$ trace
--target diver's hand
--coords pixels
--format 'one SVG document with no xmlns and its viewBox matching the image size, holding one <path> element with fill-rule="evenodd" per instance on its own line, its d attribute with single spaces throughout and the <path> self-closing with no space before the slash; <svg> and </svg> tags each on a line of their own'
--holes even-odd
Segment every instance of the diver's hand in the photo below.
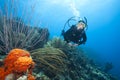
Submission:
<svg viewBox="0 0 120 80">
<path fill-rule="evenodd" d="M 79 45 L 77 44 L 67 43 L 70 45 L 68 46 L 75 47 Z"/>
<path fill-rule="evenodd" d="M 72 45 L 75 47 L 79 45 L 77 44 Z"/>
</svg>

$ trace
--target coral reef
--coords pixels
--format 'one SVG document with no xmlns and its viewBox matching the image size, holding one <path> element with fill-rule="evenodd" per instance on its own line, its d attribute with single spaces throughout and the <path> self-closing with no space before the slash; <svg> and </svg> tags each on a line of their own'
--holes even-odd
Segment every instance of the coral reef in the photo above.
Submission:
<svg viewBox="0 0 120 80">
<path fill-rule="evenodd" d="M 36 80 L 117 80 L 116 78 L 109 74 L 104 72 L 105 71 L 100 70 L 93 61 L 94 60 L 89 60 L 84 54 L 84 52 L 81 47 L 77 48 L 69 46 L 65 41 L 64 41 L 59 38 L 54 38 L 54 39 L 46 43 L 45 48 L 42 48 L 35 50 L 32 51 L 31 54 L 33 58 L 36 63 L 37 64 L 35 69 L 34 72 L 36 76 Z M 60 53 L 58 52 L 62 52 L 62 54 Z M 62 71 L 59 71 L 60 70 Z"/>
<path fill-rule="evenodd" d="M 48 29 L 46 28 L 35 27 L 24 24 L 24 23 L 21 19 L 17 18 L 7 18 L 6 16 L 2 17 L 4 16 L 0 16 L 0 49 L 1 53 L 0 51 L 1 54 L 6 53 L 8 53 L 11 49 L 18 48 L 29 50 L 35 49 L 43 47 L 43 45 L 47 42 L 49 34 Z"/>
<path fill-rule="evenodd" d="M 31 55 L 33 59 L 36 63 L 37 68 L 39 68 L 39 71 L 44 71 L 45 74 L 52 77 L 53 76 L 54 76 L 59 73 L 60 75 L 60 73 L 64 73 L 67 62 L 66 61 L 67 56 L 65 55 L 66 54 L 61 51 L 61 50 L 54 48 L 51 47 L 47 48 L 42 48 L 35 50 L 34 49 L 31 53 Z"/>
<path fill-rule="evenodd" d="M 0 79 L 3 80 L 7 79 L 11 79 L 15 80 L 15 78 L 18 80 L 117 80 L 116 78 L 100 69 L 93 61 L 88 59 L 84 54 L 84 51 L 80 47 L 75 49 L 70 47 L 69 47 L 68 51 L 64 51 L 64 49 L 60 48 L 61 46 L 57 47 L 59 48 L 55 48 L 52 46 L 46 46 L 45 48 L 41 48 L 30 51 L 30 53 L 24 50 L 20 49 L 15 49 L 11 50 L 4 60 L 1 60 L 1 62 L 3 61 L 4 63 L 5 64 L 0 67 Z M 33 61 L 34 60 L 36 64 L 36 66 Z M 62 44 L 65 42 L 63 41 L 61 42 L 64 42 L 60 44 Z M 31 59 L 32 56 L 33 60 Z M 55 42 L 54 45 L 56 44 Z M 66 47 L 68 48 L 67 45 Z M 30 54 L 31 52 L 31 56 Z M 34 67 L 34 71 L 33 69 Z"/>
<path fill-rule="evenodd" d="M 46 43 L 44 47 L 52 47 L 57 48 L 61 50 L 66 53 L 70 52 L 75 50 L 75 47 L 71 46 L 68 45 L 66 41 L 62 40 L 60 37 L 54 37 L 53 39 L 47 42 L 47 45 Z"/>
<path fill-rule="evenodd" d="M 24 50 L 20 49 L 15 49 L 11 50 L 4 60 L 4 64 L 1 68 L 0 66 L 0 75 L 1 73 L 0 78 L 2 80 L 7 80 L 5 79 L 11 80 L 9 79 L 15 80 L 22 76 L 26 74 L 27 75 L 31 75 L 29 80 L 35 80 L 31 74 L 32 74 L 32 70 L 33 70 L 35 64 L 30 56 L 30 53 Z M 29 76 L 28 77 L 29 79 Z"/>
<path fill-rule="evenodd" d="M 21 11 L 17 9 L 19 5 L 18 4 L 18 0 L 4 0 L 4 6 L 3 10 L 1 4 L 0 13 L 0 54 L 7 54 L 6 58 L 4 60 L 0 60 L 0 80 L 49 80 L 116 80 L 116 78 L 115 78 L 109 74 L 101 70 L 92 62 L 87 58 L 84 55 L 84 51 L 80 48 L 78 49 L 72 46 L 70 46 L 64 41 L 60 38 L 56 37 L 50 41 L 46 42 L 48 39 L 49 33 L 48 29 L 28 25 L 33 19 L 31 18 L 33 14 L 29 14 L 30 16 L 28 19 L 26 15 L 25 15 L 27 11 L 26 7 L 22 12 L 22 16 L 18 16 L 21 18 L 16 18 L 17 14 L 17 12 Z M 106 67 L 105 71 L 107 72 L 112 68 L 112 64 L 107 64 Z M 34 6 L 31 6 L 31 12 L 29 8 L 28 12 L 29 12 L 33 13 L 34 11 L 33 10 Z M 27 49 L 25 50 L 31 51 L 31 56 L 30 53 L 21 49 Z M 28 21 L 28 24 L 23 23 L 26 22 L 26 18 Z M 33 61 L 33 59 L 36 63 L 36 66 Z M 47 44 L 45 46 L 43 45 L 47 42 Z M 33 73 L 36 77 L 36 78 L 32 75 Z M 19 49 L 13 49 L 15 48 L 21 48 Z M 33 70 L 34 66 L 36 68 Z M 32 23 L 36 23 L 35 21 Z M 45 47 L 44 49 L 43 46 Z"/>
</svg>

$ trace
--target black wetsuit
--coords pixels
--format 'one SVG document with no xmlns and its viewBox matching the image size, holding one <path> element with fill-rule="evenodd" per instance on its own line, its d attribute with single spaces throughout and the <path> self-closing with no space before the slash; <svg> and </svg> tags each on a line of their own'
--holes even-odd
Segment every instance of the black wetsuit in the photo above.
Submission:
<svg viewBox="0 0 120 80">
<path fill-rule="evenodd" d="M 87 39 L 86 34 L 84 30 L 85 29 L 80 29 L 78 30 L 76 26 L 77 25 L 73 25 L 72 27 L 63 34 L 64 40 L 68 42 L 67 43 L 71 42 L 71 41 L 79 45 L 82 44 L 84 44 L 85 43 Z"/>
</svg>

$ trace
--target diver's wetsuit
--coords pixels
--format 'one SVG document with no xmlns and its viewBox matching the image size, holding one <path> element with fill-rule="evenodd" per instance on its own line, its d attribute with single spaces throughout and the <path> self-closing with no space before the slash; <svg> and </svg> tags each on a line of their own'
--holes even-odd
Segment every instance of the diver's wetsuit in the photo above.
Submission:
<svg viewBox="0 0 120 80">
<path fill-rule="evenodd" d="M 64 40 L 68 42 L 66 43 L 69 43 L 71 41 L 79 45 L 82 44 L 84 44 L 85 43 L 87 39 L 85 31 L 83 29 L 79 29 L 79 31 L 76 26 L 77 25 L 72 25 L 72 27 L 63 34 Z"/>
</svg>

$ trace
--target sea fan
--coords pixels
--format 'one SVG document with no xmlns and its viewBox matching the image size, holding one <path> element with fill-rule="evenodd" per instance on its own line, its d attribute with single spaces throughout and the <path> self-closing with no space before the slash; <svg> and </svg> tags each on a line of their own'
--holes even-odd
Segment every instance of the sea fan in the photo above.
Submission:
<svg viewBox="0 0 120 80">
<path fill-rule="evenodd" d="M 16 20 L 11 19 L 13 20 L 8 19 L 10 20 L 6 20 L 6 17 L 3 17 L 0 21 L 4 20 L 3 24 L 2 25 L 4 26 L 1 26 L 0 33 L 0 49 L 1 51 L 6 53 L 12 49 L 15 48 L 27 49 L 30 50 L 36 48 L 42 47 L 45 42 L 47 41 L 49 33 L 47 29 L 44 29 L 37 27 L 26 26 L 23 22 L 18 21 L 15 19 Z"/>
<path fill-rule="evenodd" d="M 33 18 L 29 18 L 25 17 L 25 19 L 29 20 L 28 23 L 25 23 L 25 20 L 23 20 L 23 16 L 19 16 L 21 17 L 19 18 L 14 15 L 16 15 L 18 10 L 17 9 L 17 5 L 15 5 L 16 2 L 16 4 L 18 3 L 14 0 L 10 1 L 6 0 L 4 6 L 6 6 L 2 9 L 0 9 L 0 53 L 7 53 L 11 50 L 15 48 L 27 49 L 28 50 L 34 49 L 38 48 L 43 47 L 44 43 L 46 43 L 47 40 L 49 35 L 48 29 L 44 28 L 43 28 L 32 26 L 29 25 L 32 19 Z M 10 10 L 7 9 L 9 8 Z M 24 16 L 24 11 L 23 14 Z M 34 23 L 36 23 L 35 21 Z"/>
</svg>

